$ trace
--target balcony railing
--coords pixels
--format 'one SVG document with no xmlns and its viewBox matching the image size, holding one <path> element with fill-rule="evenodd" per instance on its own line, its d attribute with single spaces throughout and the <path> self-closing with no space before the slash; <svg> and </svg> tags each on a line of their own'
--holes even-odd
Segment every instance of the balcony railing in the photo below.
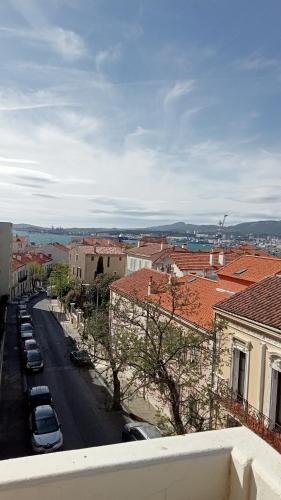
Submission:
<svg viewBox="0 0 281 500">
<path fill-rule="evenodd" d="M 273 447 L 281 454 L 281 426 L 272 420 L 253 406 L 245 399 L 241 397 L 229 387 L 228 382 L 223 380 L 219 380 L 218 385 L 218 392 L 220 401 L 222 405 L 227 411 L 231 415 L 242 425 L 247 427 L 258 435 Z"/>
</svg>

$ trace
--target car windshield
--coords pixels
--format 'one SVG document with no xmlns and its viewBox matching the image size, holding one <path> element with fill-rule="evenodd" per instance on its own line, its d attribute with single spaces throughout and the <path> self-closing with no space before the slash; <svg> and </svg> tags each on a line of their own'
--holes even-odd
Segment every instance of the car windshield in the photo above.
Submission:
<svg viewBox="0 0 281 500">
<path fill-rule="evenodd" d="M 38 352 L 29 351 L 27 355 L 29 363 L 30 361 L 32 362 L 41 361 L 42 359 L 41 354 Z"/>
<path fill-rule="evenodd" d="M 36 420 L 36 423 L 35 434 L 45 434 L 55 432 L 59 429 L 58 423 L 56 418 L 53 414 L 52 416 L 43 417 L 39 419 Z"/>
</svg>

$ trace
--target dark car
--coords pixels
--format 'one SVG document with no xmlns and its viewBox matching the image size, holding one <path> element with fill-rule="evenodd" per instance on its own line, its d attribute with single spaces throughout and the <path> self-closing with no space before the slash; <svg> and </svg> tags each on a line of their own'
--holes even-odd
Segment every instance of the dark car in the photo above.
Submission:
<svg viewBox="0 0 281 500">
<path fill-rule="evenodd" d="M 29 411 L 33 411 L 37 406 L 48 405 L 52 406 L 54 404 L 53 403 L 50 391 L 48 386 L 35 386 L 28 390 L 27 395 L 27 400 Z"/>
<path fill-rule="evenodd" d="M 30 323 L 32 322 L 30 314 L 25 310 L 21 311 L 19 311 L 18 318 L 18 320 L 19 324 L 26 323 Z"/>
<path fill-rule="evenodd" d="M 26 304 L 20 303 L 19 303 L 17 307 L 17 311 L 20 312 L 18 311 L 25 310 L 26 312 Z"/>
<path fill-rule="evenodd" d="M 25 367 L 27 371 L 35 372 L 39 371 L 43 371 L 44 365 L 41 353 L 39 349 L 35 349 L 37 350 L 30 350 L 26 351 L 25 356 Z"/>
<path fill-rule="evenodd" d="M 28 338 L 30 339 L 23 340 L 22 343 L 22 351 L 23 355 L 29 350 L 33 350 L 38 349 L 38 345 L 35 339 L 33 338 Z"/>
<path fill-rule="evenodd" d="M 146 440 L 158 438 L 162 437 L 161 431 L 156 426 L 146 422 L 133 422 L 125 425 L 122 432 L 122 441 L 125 442 L 129 441 Z"/>
<path fill-rule="evenodd" d="M 91 359 L 89 355 L 86 351 L 72 351 L 70 354 L 70 359 L 74 365 L 81 367 L 86 366 L 93 366 Z"/>
<path fill-rule="evenodd" d="M 61 425 L 59 422 L 56 412 L 52 406 L 48 405 L 44 405 L 40 406 L 37 406 L 32 412 L 30 417 L 31 441 L 33 451 L 37 453 L 46 453 L 55 451 L 61 448 L 63 444 L 63 436 L 61 430 Z"/>
</svg>

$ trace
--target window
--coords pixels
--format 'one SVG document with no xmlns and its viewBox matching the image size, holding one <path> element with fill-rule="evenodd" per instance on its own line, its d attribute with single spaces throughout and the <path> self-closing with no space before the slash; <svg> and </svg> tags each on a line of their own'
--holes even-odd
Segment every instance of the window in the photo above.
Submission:
<svg viewBox="0 0 281 500">
<path fill-rule="evenodd" d="M 119 261 L 123 260 L 122 259 L 122 256 L 119 256 Z"/>
<path fill-rule="evenodd" d="M 232 388 L 237 397 L 238 400 L 242 400 L 245 399 L 245 392 L 246 370 L 246 353 L 234 347 L 233 354 L 233 363 L 232 384 Z"/>
<path fill-rule="evenodd" d="M 94 261 L 95 258 L 92 254 L 91 259 L 91 261 Z"/>
<path fill-rule="evenodd" d="M 76 261 L 78 261 L 78 254 L 76 254 Z"/>
<path fill-rule="evenodd" d="M 242 268 L 240 269 L 239 269 L 232 274 L 237 275 L 239 275 L 245 272 L 246 271 L 248 270 L 246 268 Z"/>
<path fill-rule="evenodd" d="M 110 257 L 108 257 L 107 260 L 107 267 L 110 267 Z"/>
</svg>

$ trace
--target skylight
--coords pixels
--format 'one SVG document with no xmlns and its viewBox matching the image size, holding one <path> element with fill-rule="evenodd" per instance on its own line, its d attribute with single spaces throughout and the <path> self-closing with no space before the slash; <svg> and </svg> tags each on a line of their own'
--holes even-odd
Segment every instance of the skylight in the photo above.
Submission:
<svg viewBox="0 0 281 500">
<path fill-rule="evenodd" d="M 187 281 L 187 283 L 190 283 L 194 281 L 195 279 L 196 281 L 196 277 L 191 277 L 193 278 L 189 278 Z"/>
<path fill-rule="evenodd" d="M 240 269 L 239 269 L 233 273 L 235 275 L 239 275 L 245 272 L 246 270 L 247 272 L 247 268 L 242 268 Z"/>
</svg>

